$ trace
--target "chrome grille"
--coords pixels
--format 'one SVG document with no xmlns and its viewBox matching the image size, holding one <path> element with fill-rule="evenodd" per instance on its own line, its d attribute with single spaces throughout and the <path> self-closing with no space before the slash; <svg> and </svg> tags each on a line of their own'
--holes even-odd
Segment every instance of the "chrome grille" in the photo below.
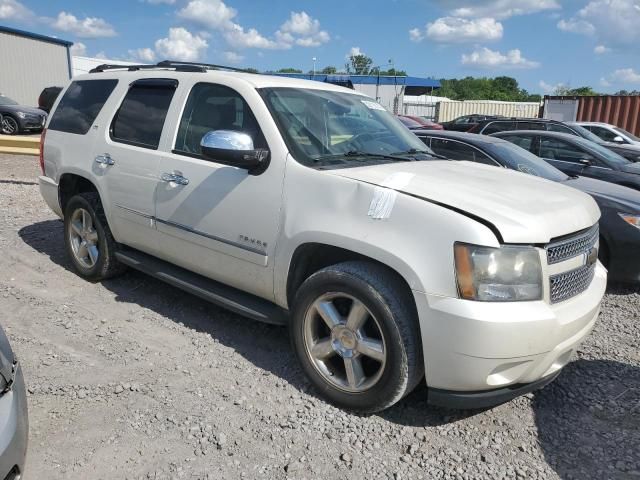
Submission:
<svg viewBox="0 0 640 480">
<path fill-rule="evenodd" d="M 557 303 L 566 300 L 583 292 L 588 288 L 594 276 L 596 264 L 589 265 L 585 265 L 576 269 L 556 275 L 550 277 L 550 295 L 551 303 Z"/>
<path fill-rule="evenodd" d="M 547 262 L 549 265 L 561 262 L 588 252 L 595 246 L 599 238 L 599 229 L 597 224 L 587 230 L 568 238 L 550 243 L 546 246 Z"/>
</svg>

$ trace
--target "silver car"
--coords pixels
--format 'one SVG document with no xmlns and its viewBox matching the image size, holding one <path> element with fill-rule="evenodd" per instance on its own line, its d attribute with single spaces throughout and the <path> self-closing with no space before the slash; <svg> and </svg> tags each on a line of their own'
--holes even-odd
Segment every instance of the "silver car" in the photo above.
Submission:
<svg viewBox="0 0 640 480">
<path fill-rule="evenodd" d="M 24 380 L 21 368 L 12 350 L 5 333 L 0 326 L 0 479 L 9 480 L 20 480 L 24 469 L 28 438 L 28 419 L 26 394 Z"/>
</svg>

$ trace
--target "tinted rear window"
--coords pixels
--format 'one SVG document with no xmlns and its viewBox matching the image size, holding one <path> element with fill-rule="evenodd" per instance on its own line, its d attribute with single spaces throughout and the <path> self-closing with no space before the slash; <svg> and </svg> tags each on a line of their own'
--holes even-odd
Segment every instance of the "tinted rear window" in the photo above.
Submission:
<svg viewBox="0 0 640 480">
<path fill-rule="evenodd" d="M 153 149 L 157 149 L 160 139 L 167 112 L 174 94 L 177 82 L 173 80 L 156 79 L 147 81 L 142 80 L 132 84 L 112 122 L 111 129 L 111 137 L 114 141 Z"/>
<path fill-rule="evenodd" d="M 118 81 L 114 80 L 85 80 L 72 82 L 57 107 L 49 124 L 49 129 L 70 133 L 83 135 L 87 133 L 106 101 L 117 85 Z"/>
</svg>

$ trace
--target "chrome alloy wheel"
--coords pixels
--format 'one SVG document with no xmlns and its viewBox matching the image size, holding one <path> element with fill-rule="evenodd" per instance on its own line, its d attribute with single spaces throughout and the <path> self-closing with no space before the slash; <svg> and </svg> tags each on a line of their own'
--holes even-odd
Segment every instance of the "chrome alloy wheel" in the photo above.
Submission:
<svg viewBox="0 0 640 480">
<path fill-rule="evenodd" d="M 92 268 L 97 262 L 99 257 L 98 238 L 98 234 L 94 227 L 92 218 L 88 211 L 82 208 L 78 208 L 73 212 L 68 233 L 73 253 L 77 261 L 85 268 Z"/>
<path fill-rule="evenodd" d="M 10 117 L 6 116 L 2 118 L 0 126 L 0 131 L 5 134 L 12 135 L 18 133 L 19 127 L 17 121 Z"/>
<path fill-rule="evenodd" d="M 380 380 L 386 363 L 386 350 L 382 330 L 378 321 L 361 301 L 347 294 L 331 292 L 318 297 L 307 311 L 304 320 L 304 340 L 307 353 L 317 371 L 331 384 L 341 390 L 352 393 L 358 393 L 368 390 Z"/>
</svg>

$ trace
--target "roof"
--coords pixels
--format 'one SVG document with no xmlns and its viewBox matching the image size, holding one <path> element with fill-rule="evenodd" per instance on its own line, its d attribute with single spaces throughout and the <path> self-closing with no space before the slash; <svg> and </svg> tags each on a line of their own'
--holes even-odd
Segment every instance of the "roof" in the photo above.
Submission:
<svg viewBox="0 0 640 480">
<path fill-rule="evenodd" d="M 467 142 L 476 145 L 501 143 L 505 141 L 495 137 L 464 132 L 441 130 L 434 130 L 425 129 L 421 130 L 412 130 L 413 133 L 420 137 L 423 136 L 428 136 L 442 138 L 448 138 Z"/>
<path fill-rule="evenodd" d="M 394 85 L 404 86 L 409 90 L 411 95 L 420 95 L 441 87 L 440 81 L 434 79 L 409 76 L 389 76 L 367 75 L 335 74 L 330 75 L 324 74 L 274 73 L 274 75 L 300 79 L 312 80 L 320 82 L 344 85 L 350 84 L 355 85 Z"/>
<path fill-rule="evenodd" d="M 34 33 L 12 28 L 10 27 L 0 25 L 0 32 L 7 33 L 23 37 L 50 43 L 61 45 L 66 47 L 70 47 L 74 43 L 69 41 Z"/>
<path fill-rule="evenodd" d="M 235 79 L 245 82 L 256 88 L 274 88 L 283 87 L 332 91 L 361 95 L 360 93 L 333 84 L 316 82 L 303 79 L 287 78 L 280 76 L 226 71 L 222 70 L 209 70 L 205 72 L 187 72 L 159 67 L 132 71 L 126 70 L 127 66 L 123 65 L 123 70 L 107 70 L 103 72 L 91 73 L 80 75 L 74 79 L 79 80 L 88 80 L 102 78 L 112 78 L 133 80 L 141 78 L 174 78 L 178 79 L 188 77 L 201 79 L 216 78 Z"/>
</svg>

